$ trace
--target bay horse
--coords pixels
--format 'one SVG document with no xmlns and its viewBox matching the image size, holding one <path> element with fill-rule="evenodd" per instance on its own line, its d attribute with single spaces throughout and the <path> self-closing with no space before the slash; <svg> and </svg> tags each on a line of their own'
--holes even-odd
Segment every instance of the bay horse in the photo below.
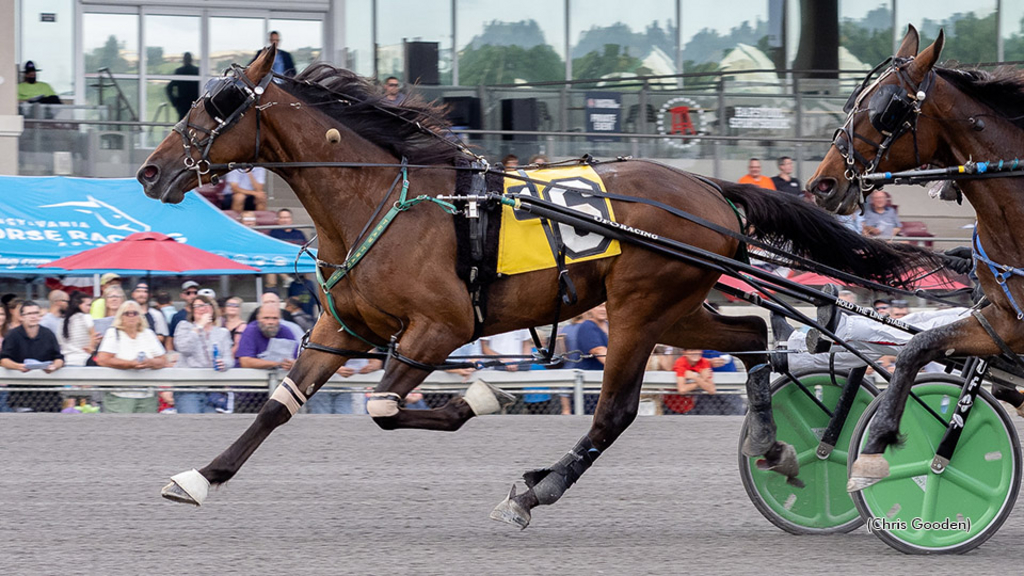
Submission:
<svg viewBox="0 0 1024 576">
<path fill-rule="evenodd" d="M 834 135 L 833 145 L 806 186 L 820 206 L 837 213 L 851 214 L 872 187 L 859 178 L 868 172 L 895 172 L 929 164 L 938 167 L 955 167 L 973 160 L 996 160 L 1003 154 L 1019 155 L 1024 149 L 1024 71 L 1004 69 L 993 73 L 936 66 L 945 41 L 943 31 L 930 46 L 919 52 L 919 32 L 911 25 L 888 68 L 869 86 L 870 76 L 847 104 L 848 120 Z M 976 211 L 975 264 L 978 278 L 989 303 L 976 315 L 915 335 L 898 357 L 892 378 L 869 431 L 869 440 L 850 470 L 849 491 L 864 489 L 890 475 L 883 453 L 888 446 L 900 443 L 899 422 L 917 373 L 928 362 L 947 356 L 992 356 L 1005 351 L 1024 352 L 1024 331 L 1020 320 L 1024 317 L 1024 244 L 1018 227 L 1024 225 L 1024 209 L 1019 178 L 958 181 L 962 192 Z M 1020 405 L 1020 398 L 1016 391 L 996 389 L 996 395 Z M 998 279 L 988 262 L 1006 265 Z"/>
<path fill-rule="evenodd" d="M 229 161 L 268 163 L 288 183 L 315 222 L 321 263 L 342 263 L 364 232 L 381 217 L 375 206 L 391 205 L 397 182 L 407 181 L 410 193 L 433 197 L 455 191 L 454 161 L 469 154 L 452 140 L 441 108 L 414 97 L 394 106 L 369 81 L 326 64 L 314 64 L 293 79 L 272 75 L 275 48 L 269 47 L 249 66 L 219 80 L 148 158 L 136 175 L 148 197 L 176 204 L 205 177 L 227 171 Z M 729 352 L 762 351 L 742 358 L 748 368 L 749 428 L 745 451 L 790 477 L 799 470 L 793 448 L 777 440 L 771 413 L 766 323 L 758 317 L 719 316 L 701 305 L 720 274 L 624 243 L 618 256 L 569 265 L 579 300 L 559 310 L 563 321 L 606 301 L 610 327 L 602 388 L 590 431 L 554 466 L 525 473 L 528 490 L 510 494 L 491 516 L 526 528 L 532 507 L 554 503 L 636 418 L 645 363 L 656 343 Z M 400 213 L 359 265 L 321 296 L 321 302 L 338 315 L 323 313 L 310 333 L 311 344 L 352 351 L 396 341 L 401 357 L 392 357 L 366 408 L 382 429 L 412 428 L 455 431 L 476 415 L 499 411 L 503 392 L 475 383 L 466 393 L 433 410 L 405 410 L 399 402 L 475 332 L 473 305 L 466 285 L 456 273 L 457 238 L 452 218 L 435 203 L 425 202 Z M 738 233 L 742 228 L 730 200 L 744 209 L 744 229 L 755 237 L 780 244 L 789 251 L 876 281 L 895 282 L 908 270 L 933 258 L 928 252 L 869 240 L 847 230 L 824 211 L 797 198 L 721 181 L 719 190 L 691 174 L 653 163 L 637 161 L 593 164 L 609 191 L 659 201 Z M 312 347 L 305 349 L 248 429 L 205 467 L 176 475 L 162 493 L 171 500 L 200 505 L 211 487 L 228 481 L 274 429 L 288 421 L 347 359 Z M 552 269 L 501 277 L 489 286 L 489 311 L 478 331 L 486 336 L 547 323 L 555 314 L 559 292 L 558 272 Z M 737 255 L 741 242 L 643 204 L 614 202 L 615 218 L 625 226 L 650 231 L 729 258 Z M 402 159 L 420 168 L 409 168 L 407 178 L 396 177 Z M 318 162 L 356 162 L 353 167 L 321 166 Z"/>
</svg>

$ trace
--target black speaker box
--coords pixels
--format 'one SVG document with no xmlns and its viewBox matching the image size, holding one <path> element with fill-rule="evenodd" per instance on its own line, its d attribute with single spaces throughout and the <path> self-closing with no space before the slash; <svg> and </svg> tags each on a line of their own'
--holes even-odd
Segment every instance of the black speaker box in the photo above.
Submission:
<svg viewBox="0 0 1024 576">
<path fill-rule="evenodd" d="M 440 85 L 438 66 L 438 42 L 406 42 L 404 46 L 405 50 L 405 82 L 412 84 L 417 83 L 423 85 Z"/>
<path fill-rule="evenodd" d="M 472 96 L 453 96 L 442 99 L 448 110 L 447 116 L 453 127 L 463 128 L 477 130 L 482 129 L 482 121 L 480 99 Z"/>
<path fill-rule="evenodd" d="M 524 98 L 520 99 L 502 99 L 502 130 L 525 131 L 537 131 L 539 126 L 539 106 L 536 98 Z M 504 135 L 503 140 L 509 140 L 515 137 L 510 135 Z M 535 139 L 534 135 L 527 137 L 520 137 L 517 139 Z"/>
</svg>

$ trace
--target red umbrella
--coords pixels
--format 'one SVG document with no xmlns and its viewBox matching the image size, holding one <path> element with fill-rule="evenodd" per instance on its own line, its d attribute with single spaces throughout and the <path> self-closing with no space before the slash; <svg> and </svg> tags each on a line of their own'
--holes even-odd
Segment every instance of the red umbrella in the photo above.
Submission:
<svg viewBox="0 0 1024 576">
<path fill-rule="evenodd" d="M 761 292 L 761 291 L 741 279 L 726 275 L 722 275 L 718 280 L 718 283 L 734 288 L 738 289 L 744 292 Z M 724 294 L 731 302 L 738 299 L 728 294 Z"/>
<path fill-rule="evenodd" d="M 923 268 L 917 268 L 906 275 L 907 278 L 915 278 L 920 277 L 914 284 L 914 289 L 925 290 L 954 290 L 968 287 L 966 284 L 947 278 L 940 273 L 931 273 L 931 271 Z"/>
<path fill-rule="evenodd" d="M 793 282 L 805 286 L 822 286 L 829 284 L 845 285 L 845 283 L 834 278 L 811 272 L 805 272 L 789 278 Z"/>
<path fill-rule="evenodd" d="M 40 268 L 61 268 L 65 270 L 105 272 L 114 271 L 140 275 L 151 272 L 190 273 L 214 275 L 242 271 L 259 272 L 258 268 L 238 263 L 230 259 L 178 242 L 165 234 L 153 232 L 133 233 L 121 241 L 85 251 L 41 265 Z"/>
</svg>

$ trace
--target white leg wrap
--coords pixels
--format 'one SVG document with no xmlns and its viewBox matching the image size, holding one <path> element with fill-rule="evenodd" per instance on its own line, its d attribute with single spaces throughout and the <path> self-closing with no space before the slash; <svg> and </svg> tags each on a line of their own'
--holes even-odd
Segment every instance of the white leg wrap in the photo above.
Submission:
<svg viewBox="0 0 1024 576">
<path fill-rule="evenodd" d="M 291 415 L 295 415 L 307 399 L 291 379 L 286 377 L 282 382 L 275 390 L 271 397 L 272 400 L 275 400 L 286 406 Z"/>
<path fill-rule="evenodd" d="M 192 470 L 181 473 L 171 477 L 172 482 L 182 489 L 185 493 L 189 495 L 197 506 L 201 506 L 207 497 L 210 485 L 209 481 L 193 468 Z"/>
<path fill-rule="evenodd" d="M 399 407 L 398 403 L 400 398 L 397 394 L 388 392 L 389 393 L 372 393 L 366 404 L 367 412 L 371 417 L 390 417 L 396 415 L 399 411 Z"/>
<path fill-rule="evenodd" d="M 490 385 L 478 380 L 469 386 L 464 395 L 465 400 L 477 416 L 496 413 L 502 408 Z"/>
</svg>

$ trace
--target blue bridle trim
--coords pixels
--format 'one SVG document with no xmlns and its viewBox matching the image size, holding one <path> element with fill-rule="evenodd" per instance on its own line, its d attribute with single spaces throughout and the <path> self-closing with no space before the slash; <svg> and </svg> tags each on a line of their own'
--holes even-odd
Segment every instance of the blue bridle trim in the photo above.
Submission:
<svg viewBox="0 0 1024 576">
<path fill-rule="evenodd" d="M 988 258 L 982 246 L 976 226 L 973 235 L 973 257 L 975 260 L 975 269 L 979 261 L 986 264 L 998 283 L 1001 287 L 1017 315 L 1017 320 L 1024 320 L 1024 313 L 1013 297 L 1007 285 L 1007 280 L 1014 276 L 1024 276 L 1024 269 L 1010 266 L 998 263 Z"/>
</svg>

